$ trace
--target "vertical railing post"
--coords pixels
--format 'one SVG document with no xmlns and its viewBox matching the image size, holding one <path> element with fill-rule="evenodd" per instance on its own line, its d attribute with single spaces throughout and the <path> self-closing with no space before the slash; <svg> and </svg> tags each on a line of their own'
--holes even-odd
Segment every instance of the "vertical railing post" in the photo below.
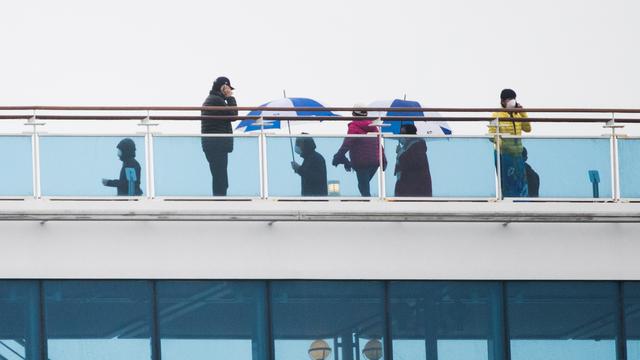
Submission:
<svg viewBox="0 0 640 360">
<path fill-rule="evenodd" d="M 260 125 L 260 132 L 258 140 L 259 150 L 259 156 L 260 178 L 260 195 L 261 199 L 265 199 L 268 197 L 267 160 L 266 137 L 264 131 L 264 120 L 262 116 L 256 121 L 255 125 Z"/>
<path fill-rule="evenodd" d="M 146 164 L 145 169 L 147 174 L 146 179 L 147 199 L 153 199 L 155 196 L 154 167 L 153 140 L 153 134 L 151 130 L 151 126 L 157 126 L 157 123 L 151 123 L 150 118 L 150 112 L 151 111 L 147 110 L 146 115 L 141 121 L 140 126 L 145 126 L 145 160 Z"/>
<path fill-rule="evenodd" d="M 496 184 L 496 200 L 501 202 L 502 198 L 502 191 L 501 168 L 501 138 L 500 134 L 499 117 L 491 121 L 491 126 L 495 126 L 496 130 L 494 138 L 495 149 L 495 158 L 497 179 Z"/>
<path fill-rule="evenodd" d="M 35 200 L 41 198 L 41 189 L 40 166 L 40 147 L 38 130 L 38 126 L 45 125 L 45 123 L 38 123 L 37 118 L 37 110 L 34 108 L 32 117 L 30 117 L 25 125 L 32 127 L 31 133 L 32 141 L 32 184 L 33 196 Z"/>
<path fill-rule="evenodd" d="M 382 128 L 379 128 L 379 132 L 377 134 L 378 140 L 379 164 L 380 168 L 379 175 L 379 179 L 378 184 L 379 192 L 378 198 L 383 201 L 386 197 L 385 171 L 384 168 L 384 151 L 383 142 L 384 140 L 382 132 Z M 379 118 L 380 122 L 382 120 Z"/>
<path fill-rule="evenodd" d="M 615 112 L 612 112 L 611 116 L 611 120 L 606 123 L 605 128 L 610 128 L 611 130 L 610 139 L 611 137 L 611 160 L 612 182 L 612 200 L 615 202 L 619 202 L 621 197 L 620 193 L 619 172 L 618 142 L 618 135 L 615 129 L 625 127 L 622 125 L 616 125 L 615 120 Z"/>
</svg>

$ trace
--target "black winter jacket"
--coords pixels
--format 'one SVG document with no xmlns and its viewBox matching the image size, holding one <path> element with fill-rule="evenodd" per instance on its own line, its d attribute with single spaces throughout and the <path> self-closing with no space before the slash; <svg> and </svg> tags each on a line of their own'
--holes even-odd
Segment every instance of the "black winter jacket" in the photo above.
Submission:
<svg viewBox="0 0 640 360">
<path fill-rule="evenodd" d="M 117 187 L 117 196 L 141 196 L 143 193 L 140 186 L 141 182 L 141 167 L 135 158 L 135 143 L 130 139 L 123 139 L 116 147 L 121 150 L 122 154 L 120 158 L 123 163 L 118 180 L 108 180 L 105 185 L 111 187 Z M 131 192 L 129 190 L 129 182 L 127 178 L 126 171 L 127 168 L 132 168 L 135 172 L 135 182 L 133 182 L 133 188 Z"/>
<path fill-rule="evenodd" d="M 202 137 L 202 143 L 203 151 L 208 152 L 226 152 L 228 153 L 233 151 L 233 137 L 218 138 L 214 137 Z M 201 130 L 202 134 L 233 134 L 232 123 L 233 120 L 226 120 L 212 119 L 210 120 L 201 120 Z M 202 106 L 237 106 L 236 100 L 233 96 L 225 98 L 221 92 L 212 90 Z M 212 111 L 202 111 L 202 115 L 217 116 L 235 116 L 239 113 L 235 110 L 214 110 Z"/>
<path fill-rule="evenodd" d="M 300 167 L 296 171 L 301 177 L 301 196 L 328 196 L 327 176 L 326 165 L 324 157 L 316 151 L 312 150 L 301 155 L 304 160 Z"/>
<path fill-rule="evenodd" d="M 119 179 L 115 180 L 108 180 L 105 186 L 113 187 L 117 187 L 117 196 L 141 196 L 143 193 L 140 186 L 141 167 L 137 160 L 133 159 L 128 159 L 123 161 L 123 166 L 121 169 Z M 133 193 L 131 195 L 129 192 L 129 183 L 126 176 L 126 168 L 132 168 L 135 170 L 136 178 L 134 185 Z"/>
</svg>

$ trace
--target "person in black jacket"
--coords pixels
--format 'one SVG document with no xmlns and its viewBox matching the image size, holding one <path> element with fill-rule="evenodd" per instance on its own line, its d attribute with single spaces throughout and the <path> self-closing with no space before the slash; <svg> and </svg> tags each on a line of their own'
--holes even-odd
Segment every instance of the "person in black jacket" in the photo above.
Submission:
<svg viewBox="0 0 640 360">
<path fill-rule="evenodd" d="M 112 180 L 106 179 L 102 179 L 103 186 L 116 187 L 118 196 L 141 196 L 143 193 L 140 186 L 141 176 L 141 167 L 135 158 L 136 154 L 136 147 L 134 141 L 128 137 L 119 142 L 117 146 L 119 159 L 123 162 L 120 174 L 119 179 Z"/>
<path fill-rule="evenodd" d="M 536 171 L 527 163 L 528 158 L 528 154 L 527 149 L 523 147 L 523 157 L 525 168 L 525 172 L 527 180 L 528 186 L 528 197 L 539 197 L 540 178 Z"/>
<path fill-rule="evenodd" d="M 326 165 L 324 157 L 316 151 L 316 145 L 312 137 L 302 137 L 296 139 L 295 146 L 295 152 L 299 154 L 303 159 L 303 163 L 301 165 L 294 161 L 291 162 L 292 168 L 301 178 L 301 196 L 328 196 L 327 176 Z"/>
<path fill-rule="evenodd" d="M 202 148 L 208 162 L 212 178 L 212 191 L 214 196 L 226 196 L 228 187 L 228 175 L 227 170 L 229 153 L 233 151 L 233 138 L 230 136 L 226 137 L 202 137 Z M 237 104 L 232 92 L 234 89 L 231 85 L 229 79 L 225 77 L 219 77 L 214 82 L 209 94 L 202 106 L 215 106 L 222 107 L 226 106 L 235 107 Z M 202 134 L 232 134 L 232 119 L 210 119 L 206 120 L 201 120 L 201 130 Z M 235 110 L 207 110 L 202 112 L 202 116 L 235 116 L 239 113 Z"/>
</svg>

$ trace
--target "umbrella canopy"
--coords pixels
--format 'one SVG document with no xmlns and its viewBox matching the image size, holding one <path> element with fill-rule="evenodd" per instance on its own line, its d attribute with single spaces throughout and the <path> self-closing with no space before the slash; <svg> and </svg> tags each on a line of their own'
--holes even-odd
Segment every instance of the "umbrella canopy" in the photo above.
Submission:
<svg viewBox="0 0 640 360">
<path fill-rule="evenodd" d="M 264 104 L 260 107 L 283 107 L 290 108 L 293 110 L 279 111 L 272 111 L 268 110 L 264 111 L 251 111 L 247 116 L 281 116 L 285 117 L 294 116 L 316 116 L 320 117 L 337 116 L 338 115 L 326 110 L 324 106 L 318 102 L 314 100 L 306 98 L 284 98 L 282 99 L 274 100 Z M 244 128 L 245 132 L 253 131 L 263 129 L 281 129 L 281 120 L 264 120 L 264 127 L 256 123 L 256 120 L 243 120 L 237 125 L 236 129 L 240 129 Z M 310 111 L 298 111 L 294 108 L 303 108 L 305 107 L 318 108 L 318 110 Z"/>
<path fill-rule="evenodd" d="M 382 132 L 399 134 L 401 125 L 406 124 L 415 124 L 418 134 L 427 135 L 451 135 L 452 133 L 450 126 L 446 121 L 434 120 L 423 121 L 403 120 L 402 117 L 422 116 L 435 117 L 441 117 L 441 114 L 435 112 L 426 114 L 420 111 L 412 112 L 389 111 L 387 112 L 373 112 L 368 115 L 376 117 L 389 116 L 398 117 L 398 119 L 388 120 L 383 121 L 387 125 L 382 127 Z M 420 102 L 396 99 L 394 100 L 384 100 L 372 102 L 369 107 L 392 108 L 421 108 Z"/>
</svg>

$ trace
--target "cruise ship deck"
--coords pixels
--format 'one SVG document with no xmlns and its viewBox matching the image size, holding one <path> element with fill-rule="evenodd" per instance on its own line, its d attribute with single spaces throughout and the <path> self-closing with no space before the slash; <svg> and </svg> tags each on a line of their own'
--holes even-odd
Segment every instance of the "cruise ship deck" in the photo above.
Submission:
<svg viewBox="0 0 640 360">
<path fill-rule="evenodd" d="M 151 107 L 0 107 L 3 131 L 0 137 L 0 240 L 7 252 L 0 266 L 0 359 L 131 359 L 352 360 L 448 360 L 637 359 L 640 354 L 640 242 L 640 135 L 635 127 L 640 109 L 527 109 L 532 125 L 544 133 L 520 137 L 486 132 L 493 109 L 420 109 L 446 114 L 436 120 L 450 122 L 461 133 L 406 135 L 386 133 L 351 137 L 335 130 L 351 117 L 327 118 L 296 116 L 237 116 L 236 120 L 257 120 L 260 129 L 229 135 L 201 135 L 193 125 L 219 119 L 198 115 L 203 108 Z M 428 197 L 396 195 L 396 149 L 401 139 L 425 139 L 434 193 Z M 528 152 L 527 162 L 540 176 L 538 196 L 504 197 L 497 157 L 502 141 L 518 141 Z M 371 181 L 371 196 L 361 197 L 355 174 L 331 165 L 331 158 L 346 138 L 379 140 L 380 167 Z M 292 150 L 298 138 L 312 138 L 327 164 L 327 196 L 302 196 L 300 178 L 291 168 L 291 161 L 302 161 Z M 202 138 L 233 138 L 234 150 L 229 156 L 229 196 L 212 196 L 211 174 L 201 147 Z M 116 196 L 116 188 L 103 186 L 102 179 L 117 179 L 121 165 L 115 147 L 124 138 L 132 139 L 141 168 L 141 195 Z M 290 121 L 293 126 L 276 131 L 265 129 L 274 120 Z M 385 121 L 399 121 L 397 116 L 371 118 L 383 129 Z M 302 121 L 321 131 L 301 135 Z M 432 117 L 405 116 L 406 121 L 436 121 Z M 336 112 L 351 112 L 351 108 L 327 108 Z M 237 108 L 244 112 L 260 108 Z"/>
</svg>

